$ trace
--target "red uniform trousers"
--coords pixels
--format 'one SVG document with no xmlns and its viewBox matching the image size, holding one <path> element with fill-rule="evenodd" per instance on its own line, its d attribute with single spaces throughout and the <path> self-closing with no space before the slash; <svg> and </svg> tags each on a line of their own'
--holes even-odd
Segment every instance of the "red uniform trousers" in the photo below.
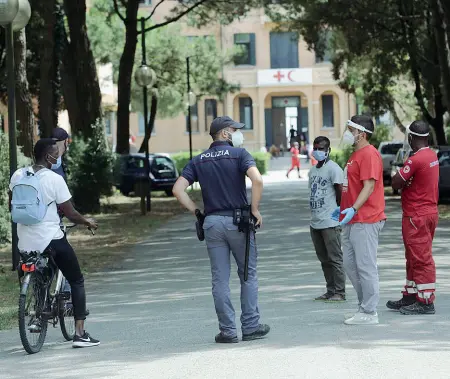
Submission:
<svg viewBox="0 0 450 379">
<path fill-rule="evenodd" d="M 409 217 L 403 216 L 402 223 L 402 232 L 405 249 L 406 267 L 406 282 L 405 289 L 403 293 L 406 296 L 415 294 L 418 301 L 428 304 L 433 303 L 435 296 L 434 294 L 435 290 L 436 274 L 435 263 L 432 254 L 432 244 L 438 221 L 438 214 L 429 214 L 429 215 Z"/>
</svg>

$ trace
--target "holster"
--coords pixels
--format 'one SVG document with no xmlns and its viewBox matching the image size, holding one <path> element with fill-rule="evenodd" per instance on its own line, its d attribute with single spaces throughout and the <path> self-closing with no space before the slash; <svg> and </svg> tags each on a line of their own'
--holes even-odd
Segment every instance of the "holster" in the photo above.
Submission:
<svg viewBox="0 0 450 379">
<path fill-rule="evenodd" d="M 195 224 L 196 228 L 197 236 L 199 240 L 199 241 L 203 241 L 205 239 L 203 227 L 204 222 L 205 218 L 205 215 L 201 213 L 202 212 L 198 209 L 196 209 L 195 214 L 197 218 L 197 220 Z"/>
<path fill-rule="evenodd" d="M 247 231 L 255 231 L 255 217 L 251 214 L 251 205 L 245 205 L 244 207 L 238 208 L 233 211 L 233 224 L 239 227 L 238 228 L 239 232 L 247 233 Z"/>
</svg>

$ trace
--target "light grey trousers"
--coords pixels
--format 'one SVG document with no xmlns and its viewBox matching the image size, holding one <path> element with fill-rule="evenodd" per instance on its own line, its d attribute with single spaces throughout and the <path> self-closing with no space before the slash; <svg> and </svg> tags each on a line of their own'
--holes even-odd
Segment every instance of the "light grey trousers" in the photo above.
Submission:
<svg viewBox="0 0 450 379">
<path fill-rule="evenodd" d="M 371 313 L 376 312 L 379 300 L 379 281 L 377 263 L 377 252 L 379 235 L 386 221 L 381 221 L 373 224 L 361 223 L 357 223 L 343 226 L 341 240 L 343 256 L 344 269 L 352 284 L 356 291 L 360 308 L 367 313 Z"/>
<path fill-rule="evenodd" d="M 212 215 L 206 217 L 203 227 L 211 266 L 212 280 L 212 292 L 216 311 L 219 323 L 219 328 L 223 335 L 233 337 L 237 335 L 235 320 L 235 312 L 230 297 L 229 281 L 231 268 L 230 259 L 230 249 L 234 257 L 238 268 L 237 272 L 241 283 L 241 325 L 243 334 L 250 334 L 258 329 L 260 316 L 258 306 L 258 285 L 256 268 L 257 264 L 257 250 L 253 233 L 251 234 L 248 276 L 248 281 L 244 282 L 245 243 L 245 233 L 239 232 L 237 226 L 233 224 L 233 217 Z"/>
</svg>

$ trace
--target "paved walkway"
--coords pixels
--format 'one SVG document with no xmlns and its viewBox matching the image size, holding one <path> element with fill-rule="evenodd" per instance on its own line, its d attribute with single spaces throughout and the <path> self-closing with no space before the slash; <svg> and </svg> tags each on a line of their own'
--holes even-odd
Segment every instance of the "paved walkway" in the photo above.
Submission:
<svg viewBox="0 0 450 379">
<path fill-rule="evenodd" d="M 399 202 L 387 202 L 389 220 L 383 233 L 379 256 L 381 287 L 380 326 L 347 326 L 342 323 L 346 314 L 356 309 L 354 292 L 348 282 L 348 300 L 346 304 L 325 304 L 312 301 L 314 297 L 324 292 L 323 276 L 310 241 L 308 222 L 309 216 L 306 181 L 293 180 L 274 184 L 267 184 L 262 209 L 264 227 L 257 235 L 259 250 L 260 307 L 263 322 L 269 323 L 273 329 L 267 339 L 230 345 L 217 345 L 213 341 L 218 328 L 211 293 L 209 264 L 205 246 L 195 238 L 193 219 L 190 215 L 182 216 L 163 227 L 145 243 L 136 247 L 120 270 L 90 276 L 87 286 L 89 307 L 91 312 L 87 326 L 92 335 L 101 339 L 102 345 L 97 348 L 75 350 L 64 342 L 59 329 L 51 329 L 42 352 L 29 357 L 22 350 L 17 330 L 0 333 L 0 379 L 34 378 L 118 378 L 122 379 L 159 378 L 298 378 L 307 379 L 450 378 L 450 256 L 448 252 L 450 244 L 449 224 L 440 223 L 435 240 L 435 257 L 438 268 L 437 314 L 433 316 L 403 316 L 385 309 L 383 305 L 389 299 L 399 297 L 404 275 L 404 264 L 400 230 Z M 239 285 L 237 275 L 233 271 L 231 281 L 234 306 L 239 309 Z"/>
</svg>

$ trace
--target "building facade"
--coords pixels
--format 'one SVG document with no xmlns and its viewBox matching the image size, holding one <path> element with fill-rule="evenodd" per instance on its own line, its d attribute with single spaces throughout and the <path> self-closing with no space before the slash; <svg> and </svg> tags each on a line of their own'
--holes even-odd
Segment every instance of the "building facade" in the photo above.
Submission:
<svg viewBox="0 0 450 379">
<path fill-rule="evenodd" d="M 199 29 L 190 27 L 182 21 L 182 33 L 188 38 L 207 36 L 214 37 L 218 46 L 223 51 L 228 51 L 235 45 L 239 45 L 245 53 L 238 62 L 223 68 L 223 75 L 229 83 L 240 84 L 240 91 L 233 94 L 229 93 L 222 99 L 207 97 L 197 99 L 197 103 L 191 107 L 191 121 L 193 150 L 207 149 L 210 144 L 209 126 L 216 116 L 227 115 L 247 125 L 243 131 L 245 140 L 244 145 L 249 151 L 258 151 L 273 144 L 286 147 L 288 143 L 289 129 L 294 128 L 311 142 L 317 135 L 326 135 L 335 147 L 339 142 L 346 120 L 357 111 L 354 99 L 339 88 L 333 79 L 331 71 L 331 64 L 326 57 L 322 62 L 318 59 L 313 51 L 308 51 L 306 44 L 302 38 L 297 38 L 295 33 L 275 31 L 275 26 L 262 9 L 253 11 L 244 19 L 226 26 L 218 24 Z M 188 125 L 185 112 L 172 119 L 156 119 L 153 133 L 150 144 L 150 151 L 171 153 L 189 150 Z M 131 150 L 139 149 L 143 139 L 145 130 L 144 117 L 140 114 L 130 113 L 130 134 Z M 177 1 L 167 1 L 160 5 L 152 18 L 155 23 L 163 21 Z M 112 111 L 107 113 L 107 134 L 114 146 L 116 120 L 113 107 Z M 141 0 L 142 9 L 151 11 L 154 5 L 150 0 Z"/>
</svg>

